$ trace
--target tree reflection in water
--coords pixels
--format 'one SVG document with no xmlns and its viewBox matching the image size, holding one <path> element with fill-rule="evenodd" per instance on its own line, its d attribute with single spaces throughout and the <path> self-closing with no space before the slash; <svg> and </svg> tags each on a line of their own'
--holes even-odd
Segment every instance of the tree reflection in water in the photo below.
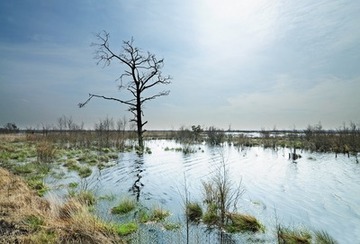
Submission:
<svg viewBox="0 0 360 244">
<path fill-rule="evenodd" d="M 135 160 L 134 164 L 134 168 L 133 172 L 135 175 L 135 180 L 132 186 L 129 190 L 129 192 L 132 192 L 135 196 L 137 201 L 139 201 L 141 193 L 141 189 L 142 189 L 144 185 L 141 181 L 142 176 L 142 172 L 146 170 L 143 167 L 143 160 L 142 155 L 139 155 L 139 158 Z"/>
</svg>

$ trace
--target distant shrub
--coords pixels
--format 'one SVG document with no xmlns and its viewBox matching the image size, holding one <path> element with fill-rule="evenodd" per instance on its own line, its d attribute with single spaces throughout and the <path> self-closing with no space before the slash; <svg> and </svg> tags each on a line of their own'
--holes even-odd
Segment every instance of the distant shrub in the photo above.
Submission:
<svg viewBox="0 0 360 244">
<path fill-rule="evenodd" d="M 211 145 L 219 145 L 224 142 L 225 136 L 225 132 L 223 130 L 215 128 L 214 126 L 210 126 L 207 132 L 207 142 Z"/>
</svg>

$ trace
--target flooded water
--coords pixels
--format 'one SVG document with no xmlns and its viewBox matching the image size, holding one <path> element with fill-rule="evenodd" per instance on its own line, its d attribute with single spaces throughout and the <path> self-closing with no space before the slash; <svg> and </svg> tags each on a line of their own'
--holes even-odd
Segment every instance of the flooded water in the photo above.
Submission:
<svg viewBox="0 0 360 244">
<path fill-rule="evenodd" d="M 215 173 L 221 162 L 225 162 L 231 178 L 235 185 L 240 182 L 245 191 L 238 204 L 238 212 L 254 215 L 266 228 L 265 234 L 259 234 L 250 236 L 243 234 L 232 235 L 228 243 L 245 243 L 251 238 L 267 243 L 276 243 L 275 227 L 278 222 L 285 227 L 304 227 L 310 230 L 324 230 L 340 243 L 360 243 L 360 165 L 356 163 L 355 158 L 349 158 L 345 155 L 339 155 L 336 159 L 334 154 L 300 152 L 302 157 L 294 162 L 288 159 L 289 149 L 265 149 L 261 147 L 241 148 L 228 145 L 212 147 L 202 144 L 190 146 L 197 152 L 186 154 L 175 150 L 183 145 L 167 140 L 152 140 L 145 143 L 152 150 L 151 154 L 138 155 L 134 152 L 121 153 L 115 165 L 100 171 L 94 171 L 87 184 L 91 184 L 98 196 L 111 195 L 115 197 L 115 201 L 100 201 L 97 207 L 99 213 L 106 219 L 117 220 L 109 213 L 109 209 L 117 204 L 119 199 L 124 196 L 132 196 L 138 199 L 141 204 L 149 208 L 156 206 L 172 211 L 171 221 L 180 222 L 184 227 L 184 206 L 185 178 L 191 200 L 201 202 L 203 198 L 201 182 L 207 180 Z M 186 243 L 186 235 L 183 227 L 180 231 L 170 232 L 145 227 L 141 231 L 152 234 L 157 243 Z M 193 243 L 219 243 L 215 234 L 206 232 L 204 227 L 192 226 L 190 233 Z M 74 176 L 65 180 L 73 181 Z"/>
</svg>

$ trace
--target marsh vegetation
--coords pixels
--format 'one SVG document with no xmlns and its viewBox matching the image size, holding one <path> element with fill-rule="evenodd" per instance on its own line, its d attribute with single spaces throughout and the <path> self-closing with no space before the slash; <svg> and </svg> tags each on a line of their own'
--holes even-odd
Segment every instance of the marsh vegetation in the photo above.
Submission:
<svg viewBox="0 0 360 244">
<path fill-rule="evenodd" d="M 214 128 L 204 129 L 199 126 L 184 127 L 177 131 L 159 131 L 147 132 L 144 138 L 145 150 L 139 150 L 136 146 L 136 136 L 132 131 L 103 129 L 94 131 L 76 130 L 63 130 L 33 131 L 1 135 L 0 149 L 0 166 L 13 173 L 2 170 L 2 195 L 0 207 L 2 214 L 1 225 L 9 231 L 1 233 L 1 237 L 10 240 L 30 240 L 52 242 L 82 241 L 95 242 L 120 242 L 130 240 L 135 243 L 145 240 L 178 243 L 206 243 L 210 240 L 216 243 L 270 242 L 287 243 L 344 243 L 358 239 L 359 222 L 353 217 L 359 214 L 356 207 L 359 203 L 355 196 L 360 194 L 359 170 L 358 157 L 360 141 L 359 129 L 353 125 L 336 130 L 326 131 L 317 126 L 309 126 L 305 131 L 282 131 L 230 132 Z M 302 156 L 294 160 L 288 156 L 295 151 Z M 19 208 L 17 217 L 12 215 L 13 208 Z M 41 210 L 38 204 L 52 210 Z M 34 204 L 26 204 L 31 197 Z M 186 201 L 184 201 L 184 188 L 186 188 Z M 55 230 L 60 226 L 63 231 Z"/>
</svg>

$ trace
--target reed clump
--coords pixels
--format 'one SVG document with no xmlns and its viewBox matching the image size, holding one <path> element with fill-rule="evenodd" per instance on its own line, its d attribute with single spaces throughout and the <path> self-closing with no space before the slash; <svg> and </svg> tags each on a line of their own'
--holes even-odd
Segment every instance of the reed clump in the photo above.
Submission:
<svg viewBox="0 0 360 244">
<path fill-rule="evenodd" d="M 203 215 L 203 212 L 201 207 L 199 203 L 193 202 L 188 202 L 186 205 L 186 214 L 189 220 L 192 222 L 198 223 L 201 219 Z"/>
<path fill-rule="evenodd" d="M 231 233 L 240 232 L 264 232 L 264 226 L 253 216 L 247 214 L 233 213 L 227 213 L 227 218 L 228 216 L 229 222 L 225 225 L 225 229 L 229 232 Z"/>
<path fill-rule="evenodd" d="M 56 152 L 56 148 L 54 144 L 46 140 L 43 140 L 39 142 L 36 147 L 37 159 L 38 162 L 42 162 L 47 163 L 51 162 L 55 157 Z"/>
</svg>

